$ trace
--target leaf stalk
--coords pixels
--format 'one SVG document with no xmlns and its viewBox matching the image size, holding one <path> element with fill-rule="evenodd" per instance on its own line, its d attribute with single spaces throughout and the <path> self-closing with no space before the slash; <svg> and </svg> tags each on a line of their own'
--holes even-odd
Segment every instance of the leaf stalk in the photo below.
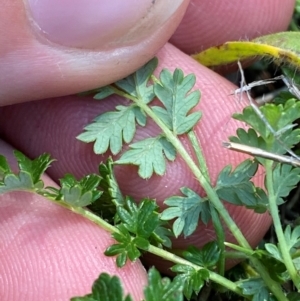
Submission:
<svg viewBox="0 0 300 301">
<path fill-rule="evenodd" d="M 280 219 L 278 208 L 276 201 L 276 196 L 274 192 L 273 177 L 273 162 L 270 160 L 266 160 L 265 168 L 266 170 L 266 187 L 269 195 L 269 199 L 270 213 L 272 217 L 275 230 L 277 236 L 279 249 L 281 253 L 283 260 L 291 278 L 298 291 L 300 290 L 300 278 L 294 265 L 292 258 L 290 254 L 281 224 Z"/>
</svg>

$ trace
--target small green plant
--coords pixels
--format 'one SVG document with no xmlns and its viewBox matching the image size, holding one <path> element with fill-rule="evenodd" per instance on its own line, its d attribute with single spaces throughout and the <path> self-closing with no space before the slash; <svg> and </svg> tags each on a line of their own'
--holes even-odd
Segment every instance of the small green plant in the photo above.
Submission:
<svg viewBox="0 0 300 301">
<path fill-rule="evenodd" d="M 155 254 L 173 263 L 172 271 L 176 274 L 172 282 L 166 278 L 162 279 L 155 269 L 149 270 L 149 285 L 144 289 L 146 301 L 162 300 L 177 301 L 197 295 L 206 282 L 213 282 L 219 290 L 227 290 L 240 296 L 241 300 L 276 300 L 283 301 L 300 299 L 300 277 L 298 271 L 300 236 L 300 226 L 282 228 L 278 213 L 278 207 L 300 180 L 300 168 L 261 157 L 246 160 L 233 169 L 229 164 L 220 173 L 215 184 L 211 183 L 200 143 L 197 139 L 193 127 L 201 120 L 201 113 L 193 110 L 200 100 L 200 91 L 193 91 L 196 77 L 192 74 L 185 76 L 179 68 L 172 73 L 166 69 L 162 70 L 158 78 L 153 75 L 158 63 L 156 57 L 129 77 L 93 92 L 98 101 L 114 93 L 128 99 L 128 105 L 117 105 L 115 110 L 98 116 L 77 139 L 87 143 L 93 142 L 95 154 L 102 154 L 108 150 L 115 154 L 120 153 L 126 143 L 130 147 L 115 161 L 109 160 L 99 165 L 99 175 L 91 174 L 78 181 L 68 173 L 60 182 L 60 188 L 46 187 L 40 177 L 53 161 L 47 153 L 31 161 L 19 152 L 14 152 L 19 166 L 18 174 L 12 171 L 5 157 L 0 156 L 0 193 L 18 190 L 29 191 L 40 195 L 87 218 L 111 233 L 116 242 L 105 250 L 106 256 L 115 256 L 118 267 L 124 266 L 127 260 L 134 261 L 144 252 Z M 289 126 L 300 117 L 300 103 L 290 96 L 283 104 L 266 104 L 259 109 L 265 120 L 250 106 L 232 117 L 251 127 L 247 130 L 238 128 L 235 137 L 230 137 L 230 141 L 280 155 L 284 154 L 286 148 L 293 148 L 300 140 L 300 130 Z M 165 200 L 166 209 L 161 213 L 155 201 L 145 198 L 138 204 L 130 197 L 122 195 L 113 172 L 114 165 L 132 164 L 137 166 L 139 175 L 146 180 L 154 174 L 163 175 L 166 170 L 166 161 L 174 161 L 177 156 L 181 156 L 207 195 L 201 196 L 188 187 L 181 187 L 181 195 L 172 196 Z M 223 201 L 261 213 L 268 211 L 272 217 L 279 244 L 266 243 L 263 249 L 253 250 L 224 206 Z M 206 223 L 211 221 L 214 226 L 217 240 L 207 244 L 201 249 L 191 246 L 179 256 L 173 253 L 170 237 L 189 236 L 194 232 L 199 222 Z M 131 296 L 124 296 L 119 279 L 102 273 L 94 283 L 91 294 L 83 297 L 76 297 L 71 300 L 120 301 L 131 301 Z M 235 257 L 247 259 L 252 273 L 245 273 L 244 279 L 234 280 L 225 277 L 225 259 L 230 257 L 233 252 Z M 133 142 L 137 126 L 144 127 L 150 117 L 161 130 L 156 136 Z M 255 186 L 252 180 L 260 164 L 265 170 L 265 189 Z M 187 135 L 198 160 L 191 157 L 179 139 L 181 135 Z M 236 245 L 225 242 L 223 222 L 237 241 Z M 296 288 L 295 292 L 286 291 L 282 286 L 290 280 Z M 151 103 L 156 97 L 160 100 L 161 106 Z M 86 210 L 86 205 L 94 211 Z M 274 137 L 274 131 L 280 135 Z M 266 122 L 273 130 L 266 126 Z"/>
<path fill-rule="evenodd" d="M 145 300 L 148 301 L 164 300 L 169 301 L 182 301 L 183 299 L 182 290 L 183 292 L 183 282 L 179 279 L 175 278 L 172 282 L 167 278 L 161 278 L 160 274 L 155 268 L 151 268 L 148 273 L 148 284 L 144 290 Z M 92 293 L 82 297 L 75 297 L 70 300 L 73 301 L 133 301 L 129 294 L 125 298 L 123 295 L 123 289 L 119 279 L 115 276 L 111 276 L 103 272 L 99 277 L 94 283 L 92 289 Z"/>
</svg>

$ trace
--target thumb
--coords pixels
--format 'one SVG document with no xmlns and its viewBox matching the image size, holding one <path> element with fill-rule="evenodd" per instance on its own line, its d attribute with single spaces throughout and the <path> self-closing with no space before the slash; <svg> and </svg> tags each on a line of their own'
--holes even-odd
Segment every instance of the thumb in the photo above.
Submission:
<svg viewBox="0 0 300 301">
<path fill-rule="evenodd" d="M 3 2 L 0 14 L 0 106 L 25 101 L 72 94 L 91 89 L 113 82 L 131 73 L 150 59 L 166 42 L 175 30 L 181 20 L 189 0 L 155 1 L 91 0 L 87 2 L 83 0 L 70 0 L 66 1 L 54 0 L 34 1 L 11 0 Z"/>
</svg>

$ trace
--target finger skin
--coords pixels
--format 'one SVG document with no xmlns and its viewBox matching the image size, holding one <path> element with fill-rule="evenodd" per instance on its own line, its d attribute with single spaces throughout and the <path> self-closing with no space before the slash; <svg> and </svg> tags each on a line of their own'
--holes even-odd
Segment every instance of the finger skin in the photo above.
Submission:
<svg viewBox="0 0 300 301">
<path fill-rule="evenodd" d="M 91 89 L 114 82 L 133 72 L 153 57 L 156 52 L 163 46 L 174 32 L 181 20 L 189 0 L 178 1 L 170 0 L 157 0 L 147 16 L 148 25 L 143 23 L 143 14 L 141 18 L 141 26 L 134 36 L 125 41 L 112 38 L 111 43 L 115 45 L 107 50 L 107 43 L 96 49 L 84 49 L 65 47 L 51 43 L 40 36 L 34 31 L 28 19 L 26 8 L 23 0 L 10 0 L 3 3 L 0 13 L 0 106 L 26 101 L 72 94 Z"/>
<path fill-rule="evenodd" d="M 26 8 L 22 0 L 12 0 L 3 2 L 0 15 L 0 106 L 26 101 L 71 94 L 90 89 L 113 82 L 129 74 L 138 68 L 151 58 L 165 43 L 170 37 L 180 22 L 187 7 L 189 1 L 185 0 L 175 8 L 175 1 L 156 1 L 153 12 L 149 19 L 154 26 L 149 26 L 147 31 L 143 25 L 136 33 L 134 41 L 130 40 L 126 43 L 121 39 L 115 39 L 116 48 L 108 50 L 106 44 L 95 50 L 63 47 L 49 42 L 42 37 L 36 34 L 28 20 Z M 240 2 L 231 1 L 230 3 L 210 1 L 207 5 L 204 1 L 191 2 L 189 11 L 177 32 L 170 41 L 187 53 L 194 53 L 210 46 L 225 42 L 227 40 L 244 38 L 248 39 L 259 35 L 285 29 L 292 14 L 294 1 L 286 0 L 283 6 L 282 1 L 276 0 L 266 6 L 267 0 L 263 5 L 257 0 L 248 1 L 244 0 L 242 8 Z M 169 17 L 166 21 L 167 12 L 171 12 Z"/>
<path fill-rule="evenodd" d="M 117 268 L 113 257 L 107 257 L 103 254 L 105 249 L 114 242 L 109 233 L 82 217 L 48 201 L 39 196 L 23 192 L 0 194 L 0 216 L 1 222 L 0 243 L 0 301 L 26 300 L 35 301 L 41 300 L 50 301 L 68 300 L 72 297 L 84 295 L 91 292 L 91 286 L 101 273 L 105 272 L 120 277 L 126 292 L 131 294 L 136 301 L 143 300 L 143 288 L 147 282 L 146 273 L 140 262 L 129 263 L 122 269 Z M 0 141 L 0 152 L 8 157 L 12 163 L 12 148 Z M 46 185 L 57 186 L 48 177 L 44 177 Z"/>
<path fill-rule="evenodd" d="M 28 19 L 26 9 L 22 0 L 11 0 L 3 2 L 0 14 L 0 106 L 26 101 L 67 95 L 90 89 L 113 82 L 129 74 L 138 68 L 151 58 L 165 43 L 173 33 L 180 22 L 187 7 L 189 0 L 184 0 L 166 21 L 165 16 L 172 6 L 174 8 L 174 1 L 167 0 L 156 1 L 157 7 L 150 19 L 155 26 L 148 26 L 155 31 L 147 31 L 144 27 L 134 36 L 135 40 L 128 43 L 118 39 L 111 41 L 116 44 L 116 49 L 107 50 L 104 44 L 102 49 L 91 50 L 65 47 L 49 43 L 35 33 Z M 208 2 L 199 0 L 191 2 L 189 9 L 183 21 L 171 41 L 175 45 L 188 53 L 194 53 L 213 45 L 219 44 L 232 39 L 248 39 L 261 35 L 285 29 L 290 19 L 293 9 L 294 0 L 276 1 L 270 0 L 263 3 L 258 0 L 242 1 L 212 1 Z"/>
<path fill-rule="evenodd" d="M 78 176 L 97 170 L 97 166 L 104 157 L 94 155 L 92 151 L 92 145 L 85 145 L 75 139 L 85 125 L 96 117 L 99 113 L 112 109 L 113 105 L 121 103 L 120 98 L 112 97 L 110 99 L 98 102 L 88 99 L 82 99 L 75 97 L 47 100 L 42 103 L 38 102 L 30 103 L 0 109 L 0 114 L 7 118 L 0 118 L 0 125 L 3 137 L 14 141 L 15 145 L 29 155 L 33 157 L 45 151 L 49 152 L 59 161 L 48 171 L 55 180 L 66 172 L 71 172 Z M 231 94 L 236 87 L 212 71 L 198 64 L 188 56 L 169 44 L 158 53 L 161 68 L 168 68 L 173 70 L 180 65 L 185 74 L 195 73 L 197 78 L 196 88 L 201 88 L 201 101 L 198 108 L 204 113 L 202 119 L 196 127 L 195 130 L 203 149 L 213 184 L 218 174 L 224 166 L 229 164 L 236 165 L 246 158 L 244 154 L 235 153 L 223 148 L 221 143 L 228 140 L 228 136 L 233 135 L 237 127 L 242 127 L 242 124 L 230 119 L 232 113 L 240 111 L 245 103 L 237 101 Z M 131 166 L 118 166 L 114 169 L 124 195 L 130 195 L 137 199 L 145 197 L 155 198 L 161 206 L 166 197 L 180 193 L 179 188 L 186 186 L 203 195 L 203 190 L 193 175 L 186 166 L 180 156 L 176 161 L 168 164 L 166 175 L 162 177 L 154 176 L 148 180 L 143 180 L 138 177 L 136 168 Z M 251 245 L 256 245 L 261 239 L 270 225 L 270 219 L 267 214 L 261 215 L 237 206 L 227 205 L 229 212 L 239 226 Z M 213 239 L 214 234 L 211 226 L 207 227 L 200 224 L 196 232 L 187 239 L 180 238 L 174 242 L 174 248 L 183 248 L 191 244 L 201 246 L 206 242 Z M 146 129 L 139 129 L 137 133 L 137 139 L 150 136 L 158 133 L 158 129 L 150 122 Z M 192 152 L 185 136 L 181 138 L 185 147 Z M 257 185 L 262 185 L 263 172 L 256 179 Z M 228 234 L 226 238 L 232 242 L 232 237 Z M 9 126 L 14 123 L 14 127 Z"/>
<path fill-rule="evenodd" d="M 186 53 L 193 54 L 210 47 L 219 45 L 225 42 L 235 40 L 248 40 L 259 36 L 281 31 L 286 30 L 291 19 L 294 10 L 295 0 L 288 0 L 284 1 L 278 0 L 267 0 L 263 1 L 257 0 L 237 0 L 225 1 L 213 0 L 209 1 L 201 0 L 191 0 L 185 16 L 170 41 L 172 43 Z"/>
</svg>

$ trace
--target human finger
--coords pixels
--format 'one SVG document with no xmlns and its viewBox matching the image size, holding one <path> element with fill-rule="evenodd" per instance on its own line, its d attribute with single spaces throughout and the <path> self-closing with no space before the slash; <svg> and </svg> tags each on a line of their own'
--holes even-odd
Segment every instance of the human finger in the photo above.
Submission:
<svg viewBox="0 0 300 301">
<path fill-rule="evenodd" d="M 83 0 L 61 1 L 46 0 L 42 1 L 28 0 L 13 0 L 2 3 L 0 14 L 0 106 L 26 101 L 72 94 L 91 89 L 111 83 L 131 73 L 153 57 L 157 50 L 163 46 L 175 30 L 181 19 L 188 4 L 188 0 L 126 1 L 105 1 L 91 0 L 87 2 Z"/>
<path fill-rule="evenodd" d="M 174 45 L 186 53 L 193 54 L 210 47 L 219 45 L 225 42 L 235 40 L 248 40 L 259 36 L 281 31 L 286 30 L 291 19 L 295 4 L 295 0 L 288 0 L 284 1 L 278 0 L 268 0 L 264 1 L 256 0 L 242 0 L 222 1 L 214 0 L 210 1 L 196 0 L 191 0 L 187 10 L 183 19 L 170 41 Z"/>
</svg>

